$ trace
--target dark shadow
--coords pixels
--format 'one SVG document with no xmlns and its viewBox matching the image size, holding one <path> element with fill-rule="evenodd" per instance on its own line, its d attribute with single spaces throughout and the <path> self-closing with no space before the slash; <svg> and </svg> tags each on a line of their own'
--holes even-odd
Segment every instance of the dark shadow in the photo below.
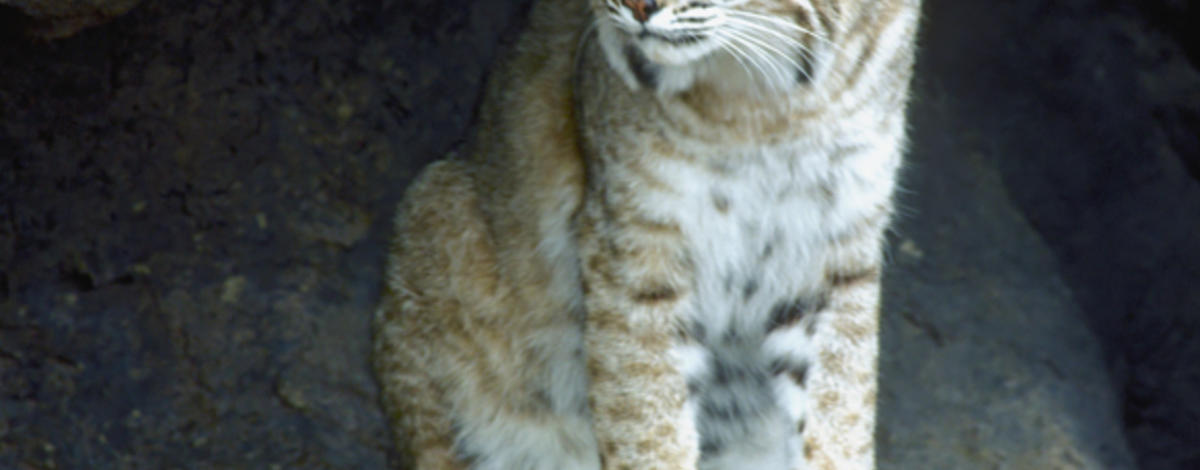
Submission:
<svg viewBox="0 0 1200 470">
<path fill-rule="evenodd" d="M 1196 157 L 1194 128 L 1196 73 L 1184 54 L 1132 8 L 1110 8 L 1114 2 L 962 2 L 927 0 L 923 42 L 912 114 L 913 142 L 904 203 L 911 211 L 899 221 L 892 247 L 894 263 L 886 278 L 879 419 L 881 468 L 981 468 L 993 462 L 1023 462 L 1019 468 L 1045 468 L 1037 459 L 1051 451 L 1069 455 L 1082 468 L 1133 468 L 1163 468 L 1189 468 L 1197 464 L 1200 384 L 1193 359 L 1200 353 L 1197 286 L 1200 261 L 1200 192 L 1191 163 Z M 961 460 L 930 464 L 957 453 Z"/>
</svg>

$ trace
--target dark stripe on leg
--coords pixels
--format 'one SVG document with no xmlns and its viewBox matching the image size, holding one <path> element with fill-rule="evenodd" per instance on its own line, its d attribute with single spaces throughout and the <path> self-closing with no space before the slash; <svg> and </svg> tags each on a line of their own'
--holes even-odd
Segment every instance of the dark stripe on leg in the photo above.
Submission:
<svg viewBox="0 0 1200 470">
<path fill-rule="evenodd" d="M 632 293 L 632 299 L 639 304 L 648 304 L 664 302 L 668 302 L 674 300 L 678 297 L 678 292 L 673 288 L 663 285 L 652 285 Z"/>
<path fill-rule="evenodd" d="M 880 275 L 880 268 L 877 266 L 871 266 L 852 270 L 831 270 L 826 272 L 825 276 L 826 280 L 832 288 L 838 289 L 842 289 L 863 283 L 877 280 Z"/>
</svg>

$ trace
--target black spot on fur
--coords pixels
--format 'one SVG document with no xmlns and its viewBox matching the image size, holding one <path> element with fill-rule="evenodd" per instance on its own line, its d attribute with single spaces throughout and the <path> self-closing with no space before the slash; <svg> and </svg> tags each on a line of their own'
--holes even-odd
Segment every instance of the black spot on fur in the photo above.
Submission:
<svg viewBox="0 0 1200 470">
<path fill-rule="evenodd" d="M 549 390 L 540 387 L 536 390 L 535 390 L 532 397 L 534 402 L 533 405 L 541 410 L 549 410 L 553 408 L 553 402 Z"/>
<path fill-rule="evenodd" d="M 701 410 L 705 417 L 722 421 L 730 421 L 741 420 L 746 411 L 738 400 L 725 400 L 720 402 L 712 400 L 706 400 L 702 403 Z"/>
<path fill-rule="evenodd" d="M 796 433 L 801 435 L 803 434 L 806 427 L 806 421 L 804 418 L 800 418 L 797 423 L 796 428 Z"/>
<path fill-rule="evenodd" d="M 713 359 L 711 366 L 711 376 L 713 385 L 719 387 L 724 387 L 736 383 L 747 383 L 757 387 L 765 387 L 769 380 L 767 371 L 759 364 L 752 365 L 718 359 Z"/>
<path fill-rule="evenodd" d="M 714 361 L 712 365 L 712 377 L 715 384 L 720 386 L 724 386 L 736 381 L 744 375 L 742 369 L 736 366 L 723 361 Z"/>
<path fill-rule="evenodd" d="M 793 363 L 784 359 L 777 359 L 771 362 L 769 370 L 774 377 L 783 374 L 787 374 L 799 387 L 805 387 L 808 376 L 809 364 L 806 360 L 798 363 Z"/>
<path fill-rule="evenodd" d="M 819 311 L 825 308 L 828 302 L 828 295 L 817 295 L 812 297 L 804 297 L 791 300 L 778 302 L 770 311 L 767 327 L 768 332 L 784 327 L 796 324 L 802 320 L 808 315 Z"/>
<path fill-rule="evenodd" d="M 769 373 L 774 376 L 781 374 L 788 369 L 788 361 L 779 357 L 778 359 L 772 360 L 768 368 Z"/>
<path fill-rule="evenodd" d="M 656 89 L 659 81 L 658 71 L 654 65 L 650 63 L 638 49 L 632 45 L 627 45 L 624 50 L 627 62 L 633 74 L 640 84 L 651 89 Z"/>
<path fill-rule="evenodd" d="M 809 367 L 808 363 L 806 362 L 798 365 L 789 370 L 788 374 L 797 385 L 801 387 L 806 387 L 808 375 Z"/>
<path fill-rule="evenodd" d="M 763 419 L 781 411 L 771 383 L 772 378 L 761 359 L 749 356 L 739 345 L 725 345 L 729 350 L 714 349 L 708 374 L 701 379 L 706 381 L 692 398 L 698 400 L 697 423 L 701 435 L 702 459 L 724 452 L 732 443 L 760 437 Z"/>
<path fill-rule="evenodd" d="M 730 203 L 729 199 L 725 196 L 721 194 L 714 192 L 712 195 L 713 204 L 717 211 L 723 214 L 728 212 L 730 207 Z"/>
<path fill-rule="evenodd" d="M 768 259 L 772 256 L 775 249 L 776 241 L 772 240 L 767 242 L 764 246 L 760 255 L 760 259 L 764 260 Z"/>
<path fill-rule="evenodd" d="M 744 299 L 748 299 L 754 295 L 759 289 L 759 284 L 757 279 L 750 279 L 744 284 L 742 292 Z"/>
</svg>

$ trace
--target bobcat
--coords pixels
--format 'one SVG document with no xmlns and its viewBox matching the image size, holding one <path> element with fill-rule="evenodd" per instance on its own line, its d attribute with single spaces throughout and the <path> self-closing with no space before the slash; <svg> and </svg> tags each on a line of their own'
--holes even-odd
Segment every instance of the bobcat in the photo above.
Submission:
<svg viewBox="0 0 1200 470">
<path fill-rule="evenodd" d="M 891 216 L 895 175 L 901 163 L 919 0 L 537 0 L 525 31 L 491 78 L 465 158 L 449 158 L 427 167 L 407 191 L 398 214 L 383 298 L 375 319 L 374 363 L 390 423 L 418 469 L 865 469 L 873 467 L 879 293 L 883 232 Z"/>
</svg>

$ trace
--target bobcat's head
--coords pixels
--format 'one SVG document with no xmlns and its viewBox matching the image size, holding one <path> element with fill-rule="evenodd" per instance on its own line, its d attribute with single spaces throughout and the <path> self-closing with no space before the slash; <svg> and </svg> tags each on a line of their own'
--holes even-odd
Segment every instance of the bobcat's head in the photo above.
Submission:
<svg viewBox="0 0 1200 470">
<path fill-rule="evenodd" d="M 644 87 L 667 93 L 685 90 L 698 80 L 709 81 L 715 86 L 769 91 L 816 82 L 822 71 L 822 64 L 837 46 L 831 41 L 846 0 L 590 0 L 602 46 L 610 64 L 632 88 Z"/>
</svg>

